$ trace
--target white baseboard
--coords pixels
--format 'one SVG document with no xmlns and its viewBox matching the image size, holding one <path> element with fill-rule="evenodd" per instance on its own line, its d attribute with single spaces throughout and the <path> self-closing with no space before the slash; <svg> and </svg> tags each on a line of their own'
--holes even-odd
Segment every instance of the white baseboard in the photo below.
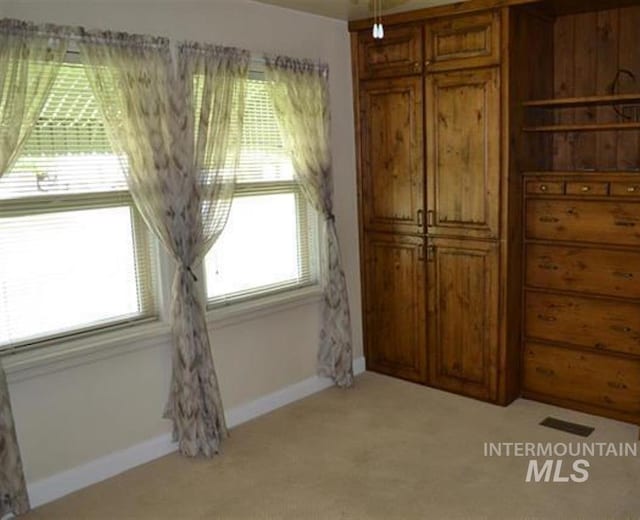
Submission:
<svg viewBox="0 0 640 520">
<path fill-rule="evenodd" d="M 164 434 L 117 452 L 104 456 L 82 465 L 35 482 L 28 484 L 28 491 L 32 507 L 37 507 L 141 465 L 171 453 L 177 449 L 176 443 L 171 442 L 171 434 Z M 231 428 L 332 386 L 331 379 L 314 376 L 248 403 L 231 409 L 226 412 L 227 425 Z M 365 361 L 363 357 L 354 360 L 353 365 L 356 376 L 365 371 Z"/>
</svg>

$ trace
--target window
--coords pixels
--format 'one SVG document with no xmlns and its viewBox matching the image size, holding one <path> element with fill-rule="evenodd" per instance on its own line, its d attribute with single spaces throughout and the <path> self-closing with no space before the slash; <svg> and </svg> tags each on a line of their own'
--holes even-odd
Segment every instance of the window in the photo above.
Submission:
<svg viewBox="0 0 640 520">
<path fill-rule="evenodd" d="M 245 111 L 244 129 L 235 197 L 227 224 L 222 235 L 205 258 L 209 304 L 217 306 L 249 298 L 313 284 L 317 282 L 317 251 L 316 241 L 317 219 L 314 211 L 309 207 L 294 178 L 291 162 L 285 151 L 264 80 L 253 78 L 248 83 Z"/>
<path fill-rule="evenodd" d="M 19 158 L 9 172 L 0 179 L 0 348 L 13 347 L 155 317 L 151 243 L 143 222 L 134 208 L 118 158 L 111 149 L 97 103 L 81 65 L 68 62 L 62 67 L 41 115 Z"/>
</svg>

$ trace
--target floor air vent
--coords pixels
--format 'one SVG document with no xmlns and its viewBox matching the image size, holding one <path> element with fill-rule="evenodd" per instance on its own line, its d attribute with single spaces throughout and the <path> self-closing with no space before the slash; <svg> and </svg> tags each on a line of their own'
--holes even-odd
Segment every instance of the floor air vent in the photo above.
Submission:
<svg viewBox="0 0 640 520">
<path fill-rule="evenodd" d="M 548 417 L 540 423 L 540 425 L 584 437 L 589 437 L 595 428 L 575 423 L 565 421 L 550 417 Z"/>
</svg>

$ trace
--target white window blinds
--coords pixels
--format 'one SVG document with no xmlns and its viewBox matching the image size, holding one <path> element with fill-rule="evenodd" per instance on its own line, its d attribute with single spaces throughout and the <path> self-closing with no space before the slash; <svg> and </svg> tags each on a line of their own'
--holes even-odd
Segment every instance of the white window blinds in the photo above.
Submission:
<svg viewBox="0 0 640 520">
<path fill-rule="evenodd" d="M 255 78 L 249 81 L 245 106 L 245 116 L 236 193 L 228 223 L 222 235 L 205 259 L 209 300 L 212 305 L 222 305 L 240 300 L 313 284 L 318 280 L 316 235 L 317 223 L 315 213 L 309 207 L 294 178 L 292 164 L 284 147 L 271 101 L 264 80 Z"/>
<path fill-rule="evenodd" d="M 12 169 L 0 179 L 0 348 L 32 343 L 155 316 L 153 276 L 149 237 L 128 193 L 121 162 L 111 148 L 98 106 L 81 65 L 69 63 L 62 66 L 40 118 Z"/>
</svg>

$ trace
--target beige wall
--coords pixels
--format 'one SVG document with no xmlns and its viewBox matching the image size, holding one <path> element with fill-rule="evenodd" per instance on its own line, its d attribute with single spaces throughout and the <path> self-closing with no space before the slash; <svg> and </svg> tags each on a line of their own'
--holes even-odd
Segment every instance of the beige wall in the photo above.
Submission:
<svg viewBox="0 0 640 520">
<path fill-rule="evenodd" d="M 362 355 L 361 319 L 357 237 L 355 171 L 349 41 L 346 23 L 242 0 L 173 1 L 61 0 L 16 0 L 0 2 L 0 13 L 4 16 L 36 21 L 120 30 L 238 46 L 248 49 L 325 60 L 331 67 L 332 132 L 335 173 L 335 207 L 351 301 L 356 358 Z M 130 352 L 25 379 L 18 374 L 9 378 L 19 437 L 28 479 L 32 482 L 170 431 L 169 424 L 160 418 L 168 389 L 170 369 L 170 348 L 165 337 L 153 345 Z M 213 333 L 214 353 L 224 401 L 229 409 L 314 375 L 319 321 L 319 304 L 313 302 L 298 305 L 250 320 L 223 327 Z"/>
</svg>

